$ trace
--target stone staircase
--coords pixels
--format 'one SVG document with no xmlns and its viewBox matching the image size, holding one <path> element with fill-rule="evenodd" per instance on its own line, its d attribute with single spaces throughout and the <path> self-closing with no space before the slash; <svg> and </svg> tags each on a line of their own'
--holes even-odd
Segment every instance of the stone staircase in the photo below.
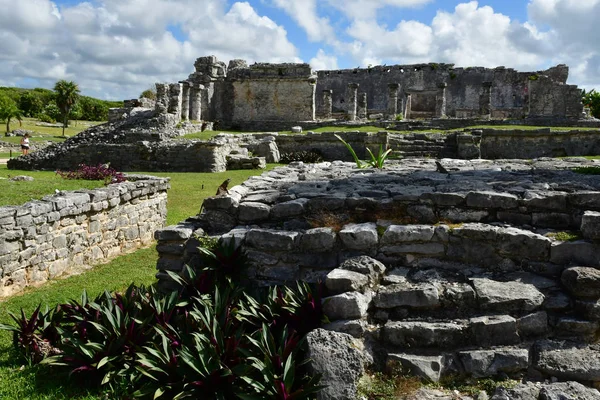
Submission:
<svg viewBox="0 0 600 400">
<path fill-rule="evenodd" d="M 457 158 L 457 151 L 456 134 L 436 134 L 413 133 L 406 135 L 389 134 L 389 145 L 392 150 L 391 158 Z"/>
</svg>

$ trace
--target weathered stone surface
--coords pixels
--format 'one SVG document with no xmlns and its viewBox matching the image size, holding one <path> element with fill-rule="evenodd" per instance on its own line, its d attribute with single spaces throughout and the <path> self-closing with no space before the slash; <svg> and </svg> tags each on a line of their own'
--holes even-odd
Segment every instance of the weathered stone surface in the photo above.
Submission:
<svg viewBox="0 0 600 400">
<path fill-rule="evenodd" d="M 371 298 L 370 294 L 365 295 L 358 292 L 349 292 L 333 296 L 323 299 L 323 313 L 331 320 L 339 320 L 356 319 L 365 317 Z"/>
<path fill-rule="evenodd" d="M 437 243 L 434 242 L 430 243 L 416 243 L 400 245 L 393 245 L 385 246 L 381 247 L 380 251 L 386 254 L 418 254 L 432 256 L 439 255 L 443 255 L 445 251 L 445 246 L 441 243 Z"/>
<path fill-rule="evenodd" d="M 578 382 L 557 382 L 555 383 L 543 385 L 540 391 L 539 398 L 545 400 L 595 400 L 600 399 L 600 392 L 596 389 L 587 387 Z"/>
<path fill-rule="evenodd" d="M 554 376 L 563 379 L 571 379 L 583 381 L 600 381 L 600 350 L 596 347 L 578 345 L 566 342 L 560 342 L 544 341 L 536 343 L 535 350 L 534 365 L 536 369 L 550 376 Z"/>
<path fill-rule="evenodd" d="M 572 267 L 563 271 L 561 278 L 562 282 L 572 295 L 583 298 L 598 299 L 600 298 L 600 270 L 594 268 L 584 267 Z"/>
<path fill-rule="evenodd" d="M 324 400 L 355 399 L 357 392 L 357 384 L 364 371 L 363 358 L 360 350 L 361 346 L 349 335 L 320 329 L 316 329 L 307 335 L 307 358 L 310 359 L 309 366 L 313 373 L 322 374 L 321 383 L 326 387 L 317 394 L 317 399 Z"/>
<path fill-rule="evenodd" d="M 273 205 L 271 212 L 271 216 L 276 219 L 295 217 L 303 214 L 305 205 L 308 200 L 306 199 L 297 199 Z"/>
<path fill-rule="evenodd" d="M 355 291 L 361 292 L 369 283 L 369 278 L 366 276 L 357 272 L 345 270 L 340 268 L 336 268 L 327 275 L 325 283 L 331 294 L 336 294 Z"/>
<path fill-rule="evenodd" d="M 518 198 L 514 195 L 505 193 L 489 192 L 471 192 L 467 194 L 466 199 L 467 206 L 479 208 L 494 208 L 507 209 L 516 208 L 518 205 Z"/>
<path fill-rule="evenodd" d="M 514 228 L 504 228 L 499 230 L 497 238 L 499 246 L 499 250 L 500 254 L 513 258 L 526 258 L 533 261 L 545 261 L 549 259 L 550 252 L 551 240 L 544 236 L 520 229 Z"/>
<path fill-rule="evenodd" d="M 300 245 L 302 250 L 313 252 L 319 252 L 332 250 L 336 241 L 336 232 L 331 228 L 326 227 L 322 228 L 315 228 L 307 230 L 300 239 Z"/>
<path fill-rule="evenodd" d="M 350 224 L 345 226 L 338 234 L 344 246 L 350 249 L 361 250 L 368 250 L 376 248 L 378 241 L 378 235 L 376 225 L 375 223 L 364 223 L 362 224 Z"/>
<path fill-rule="evenodd" d="M 472 281 L 479 300 L 482 307 L 486 309 L 502 311 L 531 311 L 541 306 L 544 301 L 544 295 L 532 285 L 516 282 L 500 282 L 484 278 L 473 278 Z"/>
<path fill-rule="evenodd" d="M 352 337 L 359 338 L 363 337 L 367 329 L 367 322 L 362 319 L 357 320 L 340 320 L 331 322 L 323 326 L 323 329 L 329 330 L 337 332 L 344 333 L 351 335 Z"/>
<path fill-rule="evenodd" d="M 244 202 L 239 205 L 238 210 L 238 217 L 240 221 L 245 222 L 255 222 L 262 221 L 268 219 L 270 212 L 270 206 L 262 203 L 256 202 Z"/>
<path fill-rule="evenodd" d="M 371 257 L 367 256 L 358 256 L 345 260 L 340 266 L 341 269 L 357 272 L 368 276 L 370 283 L 377 283 L 385 272 L 386 268 L 383 263 Z"/>
<path fill-rule="evenodd" d="M 457 347 L 464 343 L 468 340 L 465 334 L 466 330 L 466 324 L 457 322 L 433 322 L 411 321 L 391 321 L 386 323 L 382 330 L 382 340 L 387 343 L 398 346 L 411 347 L 433 347 L 446 349 Z"/>
<path fill-rule="evenodd" d="M 500 348 L 492 350 L 479 350 L 458 352 L 458 354 L 467 374 L 477 378 L 494 376 L 501 372 L 510 374 L 516 372 L 526 370 L 529 365 L 529 350 L 517 348 Z"/>
<path fill-rule="evenodd" d="M 246 233 L 246 244 L 251 247 L 264 250 L 288 251 L 294 249 L 295 243 L 300 234 L 297 232 L 260 229 L 252 229 Z"/>
<path fill-rule="evenodd" d="M 239 196 L 229 195 L 224 196 L 219 196 L 207 197 L 203 202 L 203 208 L 210 210 L 221 210 L 228 211 L 237 208 L 239 205 Z"/>
<path fill-rule="evenodd" d="M 427 242 L 432 239 L 435 231 L 435 227 L 428 225 L 391 225 L 385 231 L 381 239 L 381 245 L 391 245 L 399 243 L 412 242 Z"/>
<path fill-rule="evenodd" d="M 436 286 L 431 284 L 424 284 L 400 283 L 380 288 L 375 296 L 374 301 L 375 306 L 380 308 L 410 307 L 415 308 L 434 308 L 440 306 L 440 301 L 439 292 Z"/>
<path fill-rule="evenodd" d="M 585 211 L 582 217 L 581 226 L 580 230 L 585 238 L 589 240 L 600 241 L 600 212 L 589 211 Z"/>
<path fill-rule="evenodd" d="M 417 355 L 402 353 L 395 354 L 391 352 L 388 356 L 388 360 L 399 362 L 403 369 L 409 371 L 412 375 L 421 377 L 431 382 L 438 382 L 441 377 L 444 364 L 444 357 L 440 355 L 436 356 Z"/>
<path fill-rule="evenodd" d="M 499 315 L 495 316 L 487 316 L 472 318 L 469 322 L 474 344 L 481 346 L 498 345 L 506 345 L 518 343 L 520 339 L 517 333 L 516 321 L 513 317 L 506 315 Z"/>
<path fill-rule="evenodd" d="M 600 327 L 600 323 L 586 320 L 584 320 L 572 317 L 565 317 L 559 319 L 556 324 L 556 331 L 558 331 L 558 335 L 563 337 L 568 336 L 588 336 L 593 338 L 596 334 Z"/>
<path fill-rule="evenodd" d="M 519 335 L 524 336 L 537 336 L 545 334 L 548 330 L 548 317 L 547 312 L 541 311 L 534 313 L 530 314 L 517 319 L 517 326 Z"/>
<path fill-rule="evenodd" d="M 155 239 L 161 241 L 175 241 L 188 239 L 192 236 L 193 228 L 179 225 L 175 226 L 170 226 L 157 231 L 153 234 Z"/>
<path fill-rule="evenodd" d="M 551 244 L 551 252 L 550 261 L 555 264 L 569 265 L 577 265 L 593 267 L 600 267 L 600 258 L 597 256 L 600 252 L 600 245 L 583 241 L 575 241 L 573 242 L 559 242 Z"/>
</svg>

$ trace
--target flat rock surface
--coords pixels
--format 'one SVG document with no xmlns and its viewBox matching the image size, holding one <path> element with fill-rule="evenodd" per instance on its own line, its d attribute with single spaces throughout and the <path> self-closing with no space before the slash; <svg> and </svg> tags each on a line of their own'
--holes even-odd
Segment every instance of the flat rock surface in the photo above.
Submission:
<svg viewBox="0 0 600 400">
<path fill-rule="evenodd" d="M 567 342 L 561 342 L 545 341 L 537 344 L 535 350 L 535 368 L 546 374 L 562 379 L 571 379 L 583 381 L 600 381 L 600 345 L 590 346 L 572 344 Z"/>
</svg>

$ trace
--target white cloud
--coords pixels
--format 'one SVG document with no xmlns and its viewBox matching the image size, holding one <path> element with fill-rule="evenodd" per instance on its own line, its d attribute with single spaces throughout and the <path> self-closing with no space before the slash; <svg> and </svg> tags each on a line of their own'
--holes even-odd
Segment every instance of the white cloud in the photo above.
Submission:
<svg viewBox="0 0 600 400">
<path fill-rule="evenodd" d="M 312 42 L 322 41 L 327 42 L 331 42 L 335 41 L 335 32 L 331 26 L 328 18 L 319 17 L 317 11 L 317 0 L 272 0 L 274 5 L 282 9 L 291 17 L 295 20 L 298 25 L 304 29 L 307 35 L 308 39 Z"/>
<path fill-rule="evenodd" d="M 314 70 L 334 70 L 339 69 L 337 58 L 336 56 L 326 54 L 323 49 L 319 49 L 316 55 L 308 62 Z"/>
<path fill-rule="evenodd" d="M 377 11 L 382 8 L 387 6 L 409 8 L 419 7 L 424 5 L 433 1 L 434 0 L 327 0 L 329 4 L 338 9 L 348 17 L 352 19 L 374 20 L 376 16 Z"/>
</svg>

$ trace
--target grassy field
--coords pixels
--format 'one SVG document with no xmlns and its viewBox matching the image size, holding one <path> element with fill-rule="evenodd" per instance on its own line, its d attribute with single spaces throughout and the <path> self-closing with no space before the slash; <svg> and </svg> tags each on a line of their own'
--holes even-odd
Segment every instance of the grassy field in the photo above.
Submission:
<svg viewBox="0 0 600 400">
<path fill-rule="evenodd" d="M 65 137 L 62 136 L 62 127 L 58 127 L 37 125 L 41 122 L 34 118 L 24 118 L 20 127 L 18 121 L 11 121 L 10 127 L 11 131 L 15 129 L 21 129 L 34 131 L 30 139 L 32 142 L 47 141 L 64 141 L 68 137 L 73 136 L 90 127 L 103 123 L 104 122 L 80 121 L 70 121 L 70 125 L 65 130 Z M 0 141 L 2 141 L 16 144 L 20 143 L 21 137 L 8 137 L 4 136 L 5 128 L 5 124 L 0 125 L 0 132 L 2 132 L 2 137 L 0 137 Z"/>
<path fill-rule="evenodd" d="M 106 264 L 97 266 L 81 275 L 48 282 L 39 288 L 32 288 L 19 295 L 10 298 L 0 303 L 0 323 L 7 323 L 11 322 L 8 311 L 17 312 L 22 308 L 31 313 L 38 304 L 47 304 L 51 306 L 80 296 L 84 288 L 91 297 L 105 291 L 122 290 L 132 283 L 149 285 L 155 281 L 155 268 L 157 255 L 154 248 L 140 250 L 128 255 L 124 255 Z M 56 375 L 41 369 L 38 374 L 38 367 L 25 365 L 17 359 L 12 349 L 10 334 L 0 330 L 0 400 L 17 399 L 104 399 L 101 393 L 89 391 L 72 383 L 67 386 L 62 386 L 69 377 Z M 168 207 L 167 224 L 172 225 L 197 213 L 204 198 L 215 194 L 217 188 L 226 178 L 231 178 L 230 187 L 242 182 L 251 176 L 263 173 L 259 170 L 246 170 L 215 173 L 151 173 L 154 175 L 171 177 L 171 189 L 168 194 Z M 38 198 L 48 193 L 53 193 L 55 187 L 64 190 L 102 185 L 97 182 L 73 181 L 63 180 L 52 172 L 10 171 L 4 165 L 0 169 L 0 176 L 15 175 L 29 175 L 34 177 L 34 182 L 14 182 L 22 185 L 0 187 L 0 192 L 7 194 L 4 198 L 0 197 L 1 205 L 14 204 L 21 204 L 23 199 Z M 9 183 L 0 179 L 0 185 Z M 269 165 L 269 170 L 277 165 Z"/>
</svg>

